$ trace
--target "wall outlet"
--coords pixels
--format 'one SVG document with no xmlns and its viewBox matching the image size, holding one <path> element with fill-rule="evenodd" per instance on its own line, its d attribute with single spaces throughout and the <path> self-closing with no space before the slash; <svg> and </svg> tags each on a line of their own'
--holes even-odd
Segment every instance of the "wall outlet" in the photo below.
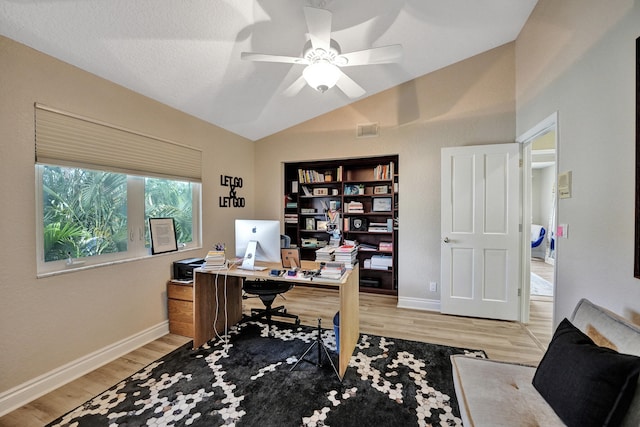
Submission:
<svg viewBox="0 0 640 427">
<path fill-rule="evenodd" d="M 437 292 L 437 282 L 430 282 L 429 287 L 430 285 L 430 292 Z"/>
</svg>

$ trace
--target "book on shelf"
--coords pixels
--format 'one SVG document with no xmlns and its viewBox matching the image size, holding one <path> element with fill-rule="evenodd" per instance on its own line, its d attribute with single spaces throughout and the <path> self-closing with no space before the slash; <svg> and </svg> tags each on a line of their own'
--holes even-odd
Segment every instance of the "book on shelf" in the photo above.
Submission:
<svg viewBox="0 0 640 427">
<path fill-rule="evenodd" d="M 296 214 L 288 214 L 288 213 L 284 215 L 285 224 L 286 223 L 298 224 L 298 215 Z"/>
<path fill-rule="evenodd" d="M 377 246 L 365 243 L 360 243 L 358 246 L 358 250 L 363 251 L 377 251 Z"/>
<path fill-rule="evenodd" d="M 364 207 L 362 202 L 352 201 L 353 202 L 349 202 L 345 205 L 347 214 L 348 213 L 364 213 Z"/>
<path fill-rule="evenodd" d="M 394 175 L 394 163 L 390 162 L 389 164 L 385 165 L 379 165 L 374 168 L 374 179 L 379 180 L 391 180 Z"/>
<path fill-rule="evenodd" d="M 311 238 L 305 238 L 301 239 L 301 247 L 304 248 L 321 248 L 327 246 L 328 241 L 324 240 L 318 240 L 317 238 L 313 237 Z"/>
<path fill-rule="evenodd" d="M 310 169 L 298 169 L 298 178 L 300 183 L 316 183 L 331 182 L 335 180 L 342 181 L 343 170 L 342 166 L 340 166 L 336 168 L 331 168 L 321 171 Z"/>
<path fill-rule="evenodd" d="M 379 251 L 388 252 L 392 252 L 393 250 L 393 243 L 391 242 L 379 242 L 378 249 Z"/>
</svg>

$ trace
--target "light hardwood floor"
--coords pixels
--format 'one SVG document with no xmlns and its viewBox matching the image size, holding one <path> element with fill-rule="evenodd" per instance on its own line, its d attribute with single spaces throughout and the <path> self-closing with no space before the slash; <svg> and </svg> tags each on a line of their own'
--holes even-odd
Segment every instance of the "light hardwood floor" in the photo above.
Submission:
<svg viewBox="0 0 640 427">
<path fill-rule="evenodd" d="M 530 312 L 531 312 L 529 325 L 527 325 L 532 334 L 533 338 L 546 346 L 549 342 L 552 336 L 553 301 L 553 297 L 545 296 L 531 296 Z M 531 272 L 536 274 L 550 283 L 554 284 L 554 266 L 547 263 L 540 259 L 531 258 Z"/>
<path fill-rule="evenodd" d="M 531 320 L 529 326 L 522 323 L 443 315 L 432 312 L 397 308 L 397 297 L 360 293 L 360 327 L 362 333 L 483 350 L 493 359 L 537 365 L 547 347 L 551 329 L 551 301 L 538 298 L 532 299 Z M 177 335 L 169 334 L 142 347 L 0 418 L 0 426 L 23 427 L 40 426 L 55 419 L 190 340 Z M 319 317 L 324 328 L 332 328 L 332 320 L 339 304 L 337 291 L 299 286 L 286 294 L 286 301 L 277 299 L 286 306 L 288 311 L 299 315 L 302 324 L 316 326 Z M 243 309 L 247 311 L 252 307 L 263 307 L 259 299 L 247 299 Z M 546 335 L 540 331 L 549 330 Z"/>
</svg>

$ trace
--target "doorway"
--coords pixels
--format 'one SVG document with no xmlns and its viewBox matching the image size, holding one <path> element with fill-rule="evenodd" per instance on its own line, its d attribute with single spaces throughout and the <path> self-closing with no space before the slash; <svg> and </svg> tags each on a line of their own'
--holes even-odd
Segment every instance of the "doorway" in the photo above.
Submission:
<svg viewBox="0 0 640 427">
<path fill-rule="evenodd" d="M 557 128 L 557 113 L 554 113 L 520 138 L 518 142 L 523 145 L 523 199 L 523 228 L 531 232 L 522 234 L 530 238 L 523 238 L 523 314 L 523 321 L 542 347 L 546 347 L 551 339 L 553 324 L 553 308 L 557 285 L 556 280 L 556 269 L 557 249 L 555 232 L 556 228 L 557 202 L 556 188 L 558 135 Z"/>
</svg>

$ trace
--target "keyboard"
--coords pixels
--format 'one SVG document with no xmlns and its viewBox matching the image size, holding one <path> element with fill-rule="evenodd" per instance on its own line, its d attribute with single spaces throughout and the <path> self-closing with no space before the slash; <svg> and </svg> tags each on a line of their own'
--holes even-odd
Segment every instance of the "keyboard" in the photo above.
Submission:
<svg viewBox="0 0 640 427">
<path fill-rule="evenodd" d="M 267 269 L 267 267 L 261 266 L 255 266 L 252 268 L 246 268 L 241 266 L 237 268 L 250 271 L 263 271 Z"/>
</svg>

